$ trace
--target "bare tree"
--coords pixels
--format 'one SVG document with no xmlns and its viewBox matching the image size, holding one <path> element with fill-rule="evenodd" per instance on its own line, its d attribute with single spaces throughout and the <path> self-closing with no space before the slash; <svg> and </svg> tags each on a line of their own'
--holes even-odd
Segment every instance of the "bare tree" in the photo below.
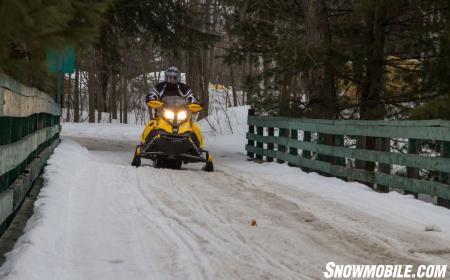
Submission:
<svg viewBox="0 0 450 280">
<path fill-rule="evenodd" d="M 73 105 L 74 111 L 74 122 L 79 122 L 80 120 L 80 72 L 79 65 L 80 64 L 76 63 L 75 68 L 74 87 L 73 93 L 74 99 L 73 97 L 74 103 L 74 107 Z"/>
</svg>

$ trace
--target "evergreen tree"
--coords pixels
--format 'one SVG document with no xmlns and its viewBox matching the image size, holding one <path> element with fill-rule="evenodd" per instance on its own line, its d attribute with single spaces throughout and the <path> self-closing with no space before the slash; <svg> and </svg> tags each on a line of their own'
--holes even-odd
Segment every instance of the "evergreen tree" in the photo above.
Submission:
<svg viewBox="0 0 450 280">
<path fill-rule="evenodd" d="M 421 117 L 419 112 L 428 111 L 435 106 L 426 104 L 443 104 L 448 101 L 449 81 L 449 4 L 446 0 L 434 1 L 411 0 L 393 1 L 366 0 L 362 1 L 249 1 L 227 0 L 227 9 L 233 12 L 227 19 L 229 33 L 236 39 L 229 49 L 228 59 L 236 63 L 242 62 L 245 55 L 250 57 L 256 71 L 246 81 L 253 81 L 254 97 L 248 100 L 258 109 L 269 113 L 331 118 L 337 114 L 345 118 L 371 119 Z M 446 117 L 437 110 L 435 116 Z M 272 104 L 280 104 L 277 110 Z M 416 107 L 428 109 L 418 109 L 412 114 Z"/>
<path fill-rule="evenodd" d="M 46 66 L 46 54 L 49 48 L 59 48 L 67 45 L 86 46 L 94 41 L 97 33 L 97 28 L 109 1 L 105 0 L 100 1 L 76 0 L 47 0 L 35 1 L 13 0 L 5 0 L 0 2 L 0 43 L 0 69 L 23 83 L 38 87 L 46 91 L 51 92 L 53 80 L 49 78 Z"/>
</svg>

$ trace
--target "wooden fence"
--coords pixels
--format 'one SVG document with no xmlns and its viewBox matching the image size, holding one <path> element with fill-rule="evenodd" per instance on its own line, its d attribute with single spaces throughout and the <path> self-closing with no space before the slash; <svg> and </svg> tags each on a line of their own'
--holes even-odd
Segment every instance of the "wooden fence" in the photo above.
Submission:
<svg viewBox="0 0 450 280">
<path fill-rule="evenodd" d="M 0 75 L 0 235 L 24 199 L 33 182 L 40 174 L 48 158 L 59 142 L 60 122 L 61 111 L 59 107 L 50 96 L 33 88 L 27 87 L 4 75 Z"/>
<path fill-rule="evenodd" d="M 321 120 L 255 116 L 253 109 L 250 109 L 248 119 L 249 131 L 247 135 L 248 142 L 246 149 L 248 156 L 257 160 L 263 160 L 271 162 L 275 160 L 279 163 L 287 162 L 290 166 L 297 166 L 306 171 L 313 171 L 351 181 L 360 181 L 372 186 L 377 190 L 386 192 L 396 188 L 402 190 L 407 194 L 413 194 L 417 199 L 418 194 L 426 194 L 436 198 L 437 204 L 449 207 L 450 193 L 450 121 L 435 120 L 417 121 L 374 121 L 352 120 Z M 405 143 L 403 148 L 408 152 L 394 151 L 391 147 L 392 141 L 401 141 Z M 432 144 L 433 148 L 427 154 L 418 148 L 424 143 Z M 364 143 L 368 139 L 376 143 L 376 149 L 366 149 Z M 401 174 L 394 174 L 392 167 L 406 170 Z M 369 162 L 376 168 L 363 168 Z M 353 140 L 353 145 L 345 145 L 349 140 Z M 333 145 L 328 144 L 331 136 Z M 428 174 L 427 179 L 423 179 L 424 174 Z"/>
</svg>

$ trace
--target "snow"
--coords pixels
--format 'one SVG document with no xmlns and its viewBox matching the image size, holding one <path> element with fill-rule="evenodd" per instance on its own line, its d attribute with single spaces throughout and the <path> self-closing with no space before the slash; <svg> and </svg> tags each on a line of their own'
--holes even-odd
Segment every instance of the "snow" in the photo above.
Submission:
<svg viewBox="0 0 450 280">
<path fill-rule="evenodd" d="M 137 141 L 139 138 L 143 128 L 142 125 L 113 124 L 103 123 L 98 123 L 94 124 L 90 123 L 63 123 L 63 129 L 62 134 L 66 136 L 87 137 L 101 138 L 115 140 L 124 140 Z"/>
<path fill-rule="evenodd" d="M 216 170 L 212 173 L 202 172 L 199 164 L 186 165 L 183 170 L 155 169 L 149 166 L 134 168 L 129 165 L 134 146 L 138 141 L 142 126 L 113 124 L 63 124 L 63 141 L 49 161 L 44 174 L 45 184 L 35 205 L 35 213 L 28 223 L 24 234 L 7 257 L 7 261 L 0 269 L 0 279 L 272 279 L 320 279 L 328 261 L 345 264 L 399 264 L 448 263 L 450 252 L 450 210 L 392 192 L 388 194 L 377 193 L 360 183 L 348 183 L 335 178 L 328 178 L 283 164 L 250 162 L 244 155 L 247 107 L 238 107 L 228 110 L 218 110 L 206 120 L 200 122 L 207 141 L 207 147 L 213 154 Z M 257 220 L 257 226 L 250 226 L 253 219 Z"/>
</svg>

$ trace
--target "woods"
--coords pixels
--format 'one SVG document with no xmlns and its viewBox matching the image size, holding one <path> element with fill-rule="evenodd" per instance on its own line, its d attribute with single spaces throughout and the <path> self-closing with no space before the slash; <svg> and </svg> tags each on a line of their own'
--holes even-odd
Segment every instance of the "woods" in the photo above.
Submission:
<svg viewBox="0 0 450 280">
<path fill-rule="evenodd" d="M 438 109 L 438 104 L 448 104 L 448 90 L 448 39 L 448 1 L 253 1 L 230 1 L 240 8 L 234 10 L 236 20 L 232 22 L 230 31 L 238 37 L 234 52 L 251 56 L 263 70 L 253 81 L 257 91 L 264 90 L 260 85 L 266 86 L 266 92 L 275 96 L 264 96 L 268 100 L 278 101 L 279 107 L 275 114 L 320 118 L 383 119 L 428 118 L 431 114 L 436 118 L 446 118 L 446 113 Z M 274 108 L 256 101 L 261 110 L 270 112 Z M 293 83 L 287 76 L 298 82 L 296 88 Z M 276 89 L 268 91 L 266 81 L 270 81 L 269 88 Z M 288 94 L 283 93 L 284 87 L 288 88 Z M 260 57 L 269 56 L 268 61 Z"/>
<path fill-rule="evenodd" d="M 23 24 L 8 25 L 1 32 L 3 42 L 0 54 L 2 70 L 22 81 L 51 93 L 55 90 L 52 76 L 45 70 L 45 52 L 51 46 L 76 45 L 78 57 L 75 74 L 65 76 L 64 106 L 67 110 L 66 119 L 74 121 L 106 121 L 129 122 L 129 113 L 141 119 L 148 110 L 142 104 L 143 95 L 161 78 L 160 72 L 171 65 L 177 65 L 185 75 L 186 81 L 207 109 L 210 98 L 210 84 L 225 85 L 233 96 L 234 104 L 239 98 L 262 114 L 329 119 L 450 119 L 449 108 L 449 2 L 444 0 L 436 1 L 412 0 L 405 1 L 293 0 L 284 1 L 218 0 L 159 1 L 155 0 L 107 0 L 94 3 L 87 1 L 54 1 L 46 0 L 39 5 L 21 1 L 3 1 L 0 7 L 2 21 L 31 14 Z M 35 25 L 36 20 L 46 24 Z M 208 114 L 206 109 L 200 118 Z"/>
</svg>

